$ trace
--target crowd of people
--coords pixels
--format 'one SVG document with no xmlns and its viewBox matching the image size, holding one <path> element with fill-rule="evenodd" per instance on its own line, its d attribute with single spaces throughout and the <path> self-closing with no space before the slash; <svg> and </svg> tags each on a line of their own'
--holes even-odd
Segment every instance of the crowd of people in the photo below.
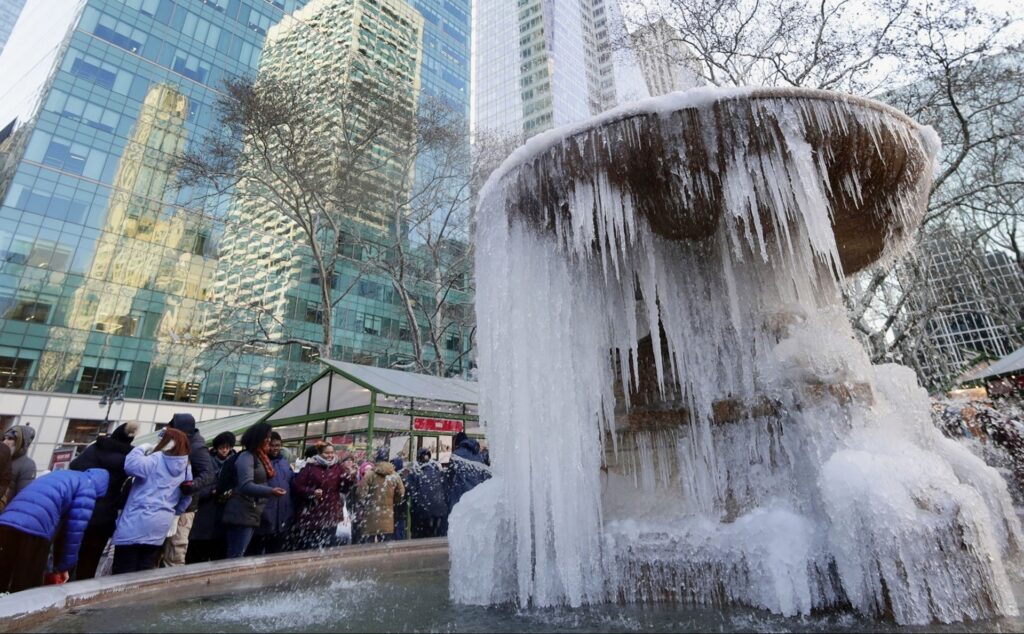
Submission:
<svg viewBox="0 0 1024 634">
<path fill-rule="evenodd" d="M 489 463 L 478 442 L 462 433 L 456 435 L 450 463 L 442 467 L 428 449 L 420 449 L 413 464 L 406 465 L 401 456 L 391 457 L 386 446 L 377 450 L 372 461 L 358 463 L 355 456 L 323 441 L 310 446 L 293 464 L 279 435 L 265 422 L 247 428 L 239 440 L 230 431 L 216 435 L 209 447 L 190 414 L 177 414 L 160 433 L 158 443 L 133 446 L 138 425 L 126 422 L 88 446 L 64 469 L 35 478 L 36 466 L 26 454 L 35 434 L 30 426 L 16 426 L 6 432 L 0 450 L 0 593 L 18 591 L 42 585 L 170 566 L 339 545 L 447 535 L 447 515 L 465 493 L 490 477 Z"/>
</svg>

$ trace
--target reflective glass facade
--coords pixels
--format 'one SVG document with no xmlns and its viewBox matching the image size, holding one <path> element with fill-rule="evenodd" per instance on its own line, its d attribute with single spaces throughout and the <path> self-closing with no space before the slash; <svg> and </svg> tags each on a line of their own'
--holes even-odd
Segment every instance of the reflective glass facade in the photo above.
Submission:
<svg viewBox="0 0 1024 634">
<path fill-rule="evenodd" d="M 527 138 L 545 130 L 581 120 L 627 101 L 646 96 L 646 89 L 633 62 L 612 50 L 612 41 L 624 27 L 617 0 L 477 0 L 474 9 L 475 62 L 474 129 L 482 131 Z"/>
<path fill-rule="evenodd" d="M 0 4 L 0 51 L 2 51 L 27 0 L 3 0 Z"/>
<path fill-rule="evenodd" d="M 126 397 L 245 406 L 269 406 L 313 376 L 319 369 L 306 349 L 290 346 L 217 359 L 197 344 L 207 331 L 210 315 L 225 314 L 214 291 L 224 246 L 240 234 L 253 235 L 248 219 L 230 215 L 231 197 L 175 188 L 172 155 L 211 132 L 218 86 L 226 76 L 256 74 L 268 29 L 302 6 L 306 0 L 85 0 L 40 91 L 40 108 L 0 149 L 9 155 L 0 180 L 0 387 L 96 395 L 115 382 L 126 385 Z M 365 279 L 338 312 L 335 357 L 387 365 L 392 351 L 401 349 L 402 324 L 393 298 L 380 280 Z M 251 270 L 232 273 L 282 287 L 311 288 L 307 267 L 288 269 L 278 266 L 292 251 L 269 233 L 262 239 L 277 246 Z M 318 329 L 316 308 L 293 292 L 286 297 L 286 326 L 314 338 Z M 0 92 L 15 77 L 0 70 Z"/>
<path fill-rule="evenodd" d="M 474 77 L 477 89 L 474 107 L 474 124 L 477 129 L 528 137 L 550 128 L 582 119 L 605 108 L 599 86 L 600 66 L 610 62 L 610 57 L 602 58 L 594 26 L 594 12 L 604 13 L 606 3 L 613 0 L 478 0 L 475 8 L 476 66 Z"/>
</svg>

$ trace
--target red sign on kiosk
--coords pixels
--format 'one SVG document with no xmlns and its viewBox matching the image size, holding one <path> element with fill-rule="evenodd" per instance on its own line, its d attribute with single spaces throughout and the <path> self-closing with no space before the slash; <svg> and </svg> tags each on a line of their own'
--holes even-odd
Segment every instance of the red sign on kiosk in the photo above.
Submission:
<svg viewBox="0 0 1024 634">
<path fill-rule="evenodd" d="M 421 417 L 413 417 L 413 429 L 419 431 L 427 431 L 440 432 L 449 434 L 463 431 L 464 425 L 462 420 Z"/>
</svg>

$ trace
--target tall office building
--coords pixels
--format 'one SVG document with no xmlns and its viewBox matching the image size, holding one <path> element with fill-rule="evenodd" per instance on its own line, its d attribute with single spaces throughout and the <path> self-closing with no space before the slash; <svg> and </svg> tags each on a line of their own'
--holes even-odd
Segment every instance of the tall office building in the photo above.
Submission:
<svg viewBox="0 0 1024 634">
<path fill-rule="evenodd" d="M 11 34 L 21 12 L 27 0 L 3 0 L 0 4 L 0 53 L 2 53 L 6 43 Z"/>
<path fill-rule="evenodd" d="M 220 82 L 230 76 L 253 76 L 259 70 L 267 33 L 308 3 L 304 0 L 74 0 L 28 3 L 20 23 L 38 27 L 34 34 L 19 27 L 0 59 L 0 130 L 11 126 L 6 141 L 0 142 L 0 373 L 0 427 L 27 422 L 38 430 L 33 456 L 44 469 L 56 444 L 90 441 L 102 425 L 107 410 L 98 406 L 101 395 L 123 389 L 124 402 L 117 401 L 110 411 L 111 420 L 138 420 L 145 425 L 167 421 L 174 411 L 190 411 L 199 419 L 218 417 L 273 403 L 318 368 L 309 356 L 293 347 L 215 361 L 196 343 L 206 333 L 210 315 L 224 312 L 215 288 L 225 268 L 220 258 L 245 241 L 272 244 L 259 272 L 269 283 L 292 289 L 293 248 L 277 230 L 235 215 L 231 195 L 175 187 L 173 154 L 213 132 Z M 401 0 L 354 0 L 353 6 L 387 7 L 423 24 L 422 84 L 468 104 L 468 55 L 455 45 L 469 26 L 458 14 L 469 0 L 421 0 L 424 7 L 443 7 L 433 22 L 415 16 Z M 403 333 L 401 321 L 391 318 L 395 303 L 382 284 L 369 279 L 357 285 L 355 304 L 344 307 L 335 340 L 344 347 L 342 358 L 381 363 Z M 297 294 L 282 294 L 299 316 L 288 324 L 316 329 L 314 312 L 298 306 Z M 326 70 L 331 61 L 326 53 L 313 61 Z M 426 47 L 428 33 L 436 33 L 433 50 Z M 28 72 L 11 73 L 15 64 Z"/>
<path fill-rule="evenodd" d="M 703 84 L 696 56 L 682 43 L 678 32 L 662 18 L 655 22 L 638 29 L 630 34 L 631 47 L 635 52 L 649 92 L 653 96 L 684 90 Z"/>
<path fill-rule="evenodd" d="M 474 6 L 474 83 L 473 124 L 476 131 L 525 139 L 547 129 L 583 119 L 624 102 L 648 95 L 639 70 L 625 51 L 615 51 L 613 44 L 625 32 L 617 0 L 478 0 Z"/>
<path fill-rule="evenodd" d="M 955 384 L 955 379 L 981 358 L 997 359 L 1009 354 L 1024 344 L 1024 276 L 1019 265 L 1007 253 L 967 244 L 950 234 L 938 234 L 923 242 L 918 254 L 922 280 L 908 291 L 907 305 L 911 323 L 908 328 L 918 327 L 921 331 L 913 349 L 914 357 L 905 361 L 915 365 L 923 384 L 932 389 L 946 389 Z"/>
<path fill-rule="evenodd" d="M 380 122 L 360 104 L 344 104 L 336 91 L 351 87 L 368 95 L 384 89 L 393 101 L 386 106 L 392 115 L 413 118 L 420 100 L 424 17 L 403 0 L 314 0 L 270 32 L 258 74 L 259 79 L 284 81 L 299 89 L 305 102 L 317 104 L 317 128 L 312 136 L 320 140 L 336 138 L 335 147 L 350 147 L 353 133 L 358 143 L 368 142 L 372 156 L 389 164 L 373 170 L 373 186 L 357 212 L 342 219 L 346 235 L 360 235 L 333 273 L 332 296 L 333 309 L 324 305 L 319 272 L 302 228 L 272 202 L 274 197 L 250 190 L 261 185 L 242 183 L 228 210 L 229 223 L 240 228 L 222 240 L 212 301 L 225 308 L 250 306 L 265 318 L 267 334 L 275 338 L 300 337 L 308 341 L 322 341 L 322 325 L 327 309 L 332 311 L 333 358 L 390 366 L 412 356 L 411 334 L 402 299 L 397 295 L 393 280 L 361 260 L 372 243 L 387 249 L 398 240 L 414 251 L 408 236 L 395 232 L 391 204 L 409 199 L 413 174 L 405 174 L 391 160 L 405 145 L 404 130 L 385 130 L 364 138 L 352 131 L 367 128 L 380 130 Z M 239 368 L 217 381 L 235 383 L 232 389 L 259 390 L 261 383 L 281 378 L 282 374 L 250 374 Z M 310 361 L 318 352 L 309 345 L 291 350 L 292 362 Z M 431 289 L 415 280 L 405 286 L 416 294 L 418 303 L 427 303 Z M 286 372 L 285 390 L 298 388 L 305 376 Z M 258 357 L 273 350 L 252 349 L 248 367 L 259 368 Z M 224 319 L 215 314 L 211 319 L 210 333 L 222 328 Z M 333 236 L 320 245 L 324 254 L 334 249 Z M 472 299 L 464 295 L 456 301 L 468 305 Z M 316 82 L 317 76 L 333 78 L 325 83 Z M 244 169 L 261 169 L 258 164 Z"/>
</svg>

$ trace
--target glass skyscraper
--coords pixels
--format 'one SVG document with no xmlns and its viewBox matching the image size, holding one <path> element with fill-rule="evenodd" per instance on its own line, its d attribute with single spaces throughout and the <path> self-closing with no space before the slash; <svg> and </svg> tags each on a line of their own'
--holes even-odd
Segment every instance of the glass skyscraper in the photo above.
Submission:
<svg viewBox="0 0 1024 634">
<path fill-rule="evenodd" d="M 473 120 L 475 130 L 516 138 L 527 138 L 545 130 L 581 120 L 624 102 L 648 95 L 642 76 L 628 54 L 613 50 L 612 41 L 624 28 L 617 0 L 477 0 L 474 6 L 474 26 L 475 52 Z"/>
<path fill-rule="evenodd" d="M 55 9 L 48 3 L 28 4 L 26 21 L 47 24 L 33 49 L 31 38 L 13 41 L 0 59 L 0 95 L 0 130 L 13 123 L 0 148 L 0 422 L 40 425 L 38 456 L 103 418 L 95 403 L 111 386 L 123 386 L 126 403 L 111 414 L 150 423 L 167 419 L 169 411 L 190 409 L 207 418 L 274 403 L 318 370 L 307 351 L 291 346 L 215 360 L 199 344 L 227 294 L 217 292 L 225 246 L 239 235 L 259 233 L 246 218 L 231 214 L 232 196 L 176 188 L 173 155 L 216 130 L 214 106 L 224 77 L 257 75 L 268 31 L 308 3 L 304 0 L 74 0 Z M 423 92 L 444 97 L 469 112 L 469 0 L 418 0 L 411 4 L 422 17 L 421 83 Z M 339 306 L 336 358 L 387 365 L 402 357 L 404 324 L 385 282 L 368 278 Z M 282 254 L 271 250 L 249 278 L 297 288 L 303 285 L 302 273 L 278 267 Z M 285 327 L 316 333 L 316 313 L 294 292 L 287 300 Z M 11 71 L 11 60 L 37 71 L 29 77 Z M 278 236 L 263 234 L 262 241 L 279 245 Z M 455 357 L 463 343 L 461 335 L 450 353 Z"/>
<path fill-rule="evenodd" d="M 1 53 L 27 0 L 3 0 L 0 4 L 0 51 Z"/>
</svg>

